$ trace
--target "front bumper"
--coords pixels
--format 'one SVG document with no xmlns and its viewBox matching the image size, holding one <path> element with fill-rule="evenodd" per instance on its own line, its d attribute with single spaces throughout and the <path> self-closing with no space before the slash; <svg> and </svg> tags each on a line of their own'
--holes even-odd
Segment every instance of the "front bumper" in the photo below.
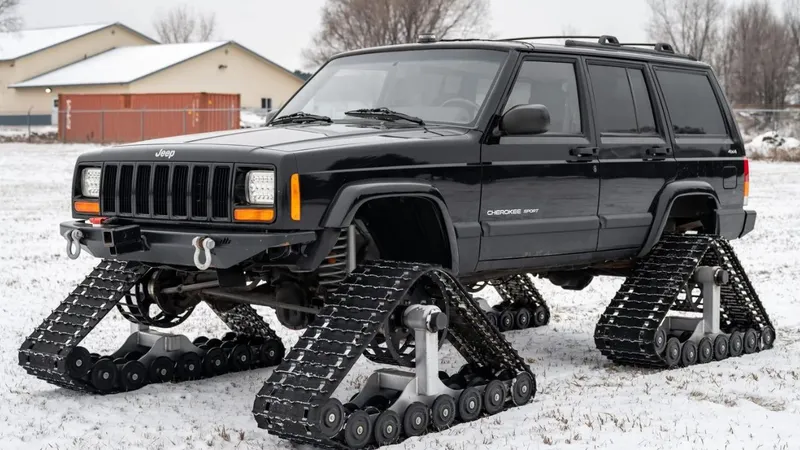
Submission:
<svg viewBox="0 0 800 450">
<path fill-rule="evenodd" d="M 60 234 L 66 238 L 69 245 L 78 230 L 80 248 L 97 258 L 144 262 L 163 265 L 195 267 L 195 238 L 212 238 L 216 245 L 210 250 L 211 260 L 210 269 L 226 269 L 269 249 L 313 242 L 316 238 L 316 232 L 310 231 L 285 233 L 251 232 L 241 232 L 224 230 L 194 231 L 185 231 L 136 225 L 95 225 L 82 221 L 68 221 L 60 224 Z"/>
</svg>

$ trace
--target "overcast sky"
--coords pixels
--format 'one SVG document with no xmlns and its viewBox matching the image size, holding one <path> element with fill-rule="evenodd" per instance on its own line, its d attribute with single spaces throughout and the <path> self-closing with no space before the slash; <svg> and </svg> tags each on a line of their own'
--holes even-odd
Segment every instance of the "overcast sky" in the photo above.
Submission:
<svg viewBox="0 0 800 450">
<path fill-rule="evenodd" d="M 645 25 L 649 16 L 645 0 L 490 0 L 491 9 L 490 20 L 492 31 L 499 37 L 560 34 L 566 29 L 587 34 L 612 34 L 625 41 L 640 41 L 646 38 Z M 304 68 L 301 50 L 309 44 L 311 37 L 319 25 L 319 12 L 325 0 L 190 0 L 197 9 L 216 12 L 218 25 L 216 37 L 222 40 L 234 40 L 256 51 L 291 70 Z M 34 28 L 102 22 L 121 22 L 152 37 L 158 38 L 151 23 L 159 12 L 188 1 L 183 0 L 23 0 L 19 11 L 25 22 L 25 28 Z M 727 0 L 734 4 L 743 0 Z M 778 6 L 781 0 L 771 0 Z"/>
</svg>

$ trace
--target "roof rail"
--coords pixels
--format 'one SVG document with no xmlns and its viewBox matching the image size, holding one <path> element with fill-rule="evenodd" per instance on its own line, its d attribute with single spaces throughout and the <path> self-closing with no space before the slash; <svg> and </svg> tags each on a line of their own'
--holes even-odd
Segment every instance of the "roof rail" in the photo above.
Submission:
<svg viewBox="0 0 800 450">
<path fill-rule="evenodd" d="M 510 38 L 496 39 L 499 41 L 519 41 L 532 40 L 555 39 L 599 39 L 603 36 L 593 36 L 571 35 L 551 35 L 549 36 L 540 36 L 524 37 Z"/>
<path fill-rule="evenodd" d="M 570 47 L 579 47 L 601 49 L 616 49 L 630 52 L 651 54 L 655 55 L 673 57 L 697 61 L 694 56 L 681 54 L 677 53 L 672 45 L 663 42 L 655 43 L 620 43 L 615 36 L 601 36 L 597 43 L 571 40 L 565 41 L 565 46 Z M 653 47 L 652 49 L 646 48 L 636 48 L 642 46 Z"/>
</svg>

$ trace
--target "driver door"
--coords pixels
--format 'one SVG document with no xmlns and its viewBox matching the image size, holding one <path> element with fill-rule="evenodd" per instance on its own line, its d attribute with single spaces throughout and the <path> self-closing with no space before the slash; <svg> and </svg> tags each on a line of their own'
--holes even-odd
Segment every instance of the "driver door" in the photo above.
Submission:
<svg viewBox="0 0 800 450">
<path fill-rule="evenodd" d="M 531 259 L 531 264 L 556 262 L 559 258 L 574 259 L 574 254 L 591 253 L 596 250 L 599 229 L 598 206 L 600 185 L 596 144 L 591 128 L 586 91 L 585 74 L 578 58 L 541 56 L 524 59 L 521 63 L 512 89 L 501 113 L 518 104 L 541 104 L 547 107 L 551 118 L 547 133 L 535 135 L 503 136 L 491 139 L 482 149 L 483 170 L 480 219 L 482 231 L 480 261 Z M 519 265 L 509 261 L 503 263 L 485 264 L 486 268 Z"/>
</svg>

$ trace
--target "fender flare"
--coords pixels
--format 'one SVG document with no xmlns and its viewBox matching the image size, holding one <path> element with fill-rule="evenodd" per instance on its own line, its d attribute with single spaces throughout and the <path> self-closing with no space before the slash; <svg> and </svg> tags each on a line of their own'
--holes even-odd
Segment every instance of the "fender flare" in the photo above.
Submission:
<svg viewBox="0 0 800 450">
<path fill-rule="evenodd" d="M 458 272 L 459 257 L 456 233 L 449 211 L 439 190 L 430 184 L 416 181 L 387 181 L 355 182 L 348 184 L 341 188 L 330 204 L 321 222 L 322 227 L 326 229 L 340 229 L 350 225 L 360 207 L 366 202 L 380 198 L 407 197 L 425 198 L 433 202 L 438 209 L 442 219 L 450 252 L 451 267 L 445 267 L 456 276 Z"/>
<path fill-rule="evenodd" d="M 638 259 L 647 255 L 660 238 L 666 225 L 667 220 L 674 204 L 678 198 L 689 196 L 700 196 L 709 198 L 713 200 L 718 210 L 720 206 L 719 201 L 715 190 L 708 182 L 693 180 L 686 180 L 682 181 L 675 181 L 668 184 L 662 189 L 655 204 L 654 211 L 654 219 L 646 239 L 637 256 Z"/>
</svg>

